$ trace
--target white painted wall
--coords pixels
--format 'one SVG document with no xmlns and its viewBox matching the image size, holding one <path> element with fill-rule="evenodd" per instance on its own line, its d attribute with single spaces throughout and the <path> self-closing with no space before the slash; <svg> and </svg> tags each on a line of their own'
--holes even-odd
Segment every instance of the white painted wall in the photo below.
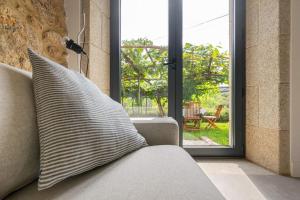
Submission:
<svg viewBox="0 0 300 200">
<path fill-rule="evenodd" d="M 77 35 L 79 32 L 81 28 L 81 16 L 82 11 L 81 0 L 64 0 L 64 6 L 66 14 L 66 22 L 68 34 L 68 37 L 72 39 L 76 42 L 77 42 Z M 70 68 L 74 70 L 79 71 L 80 68 L 79 63 L 78 56 L 75 52 L 68 50 L 68 57 L 67 59 L 69 68 Z"/>
<path fill-rule="evenodd" d="M 291 60 L 290 71 L 290 131 L 291 168 L 291 175 L 295 177 L 300 177 L 300 115 L 300 56 L 300 11 L 299 13 L 300 7 L 300 0 L 291 0 L 291 51 L 290 56 L 291 54 L 290 62 Z"/>
</svg>

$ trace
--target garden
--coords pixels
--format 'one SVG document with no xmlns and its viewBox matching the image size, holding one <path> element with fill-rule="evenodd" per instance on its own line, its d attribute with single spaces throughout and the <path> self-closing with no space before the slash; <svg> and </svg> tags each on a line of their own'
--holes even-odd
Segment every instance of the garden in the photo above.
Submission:
<svg viewBox="0 0 300 200">
<path fill-rule="evenodd" d="M 194 130 L 184 130 L 184 140 L 195 141 L 207 138 L 215 144 L 224 145 L 229 145 L 229 99 L 230 95 L 229 78 L 230 54 L 219 46 L 215 46 L 210 44 L 204 45 L 197 45 L 186 43 L 183 47 L 183 100 L 182 104 L 184 105 L 189 102 L 196 102 L 200 105 L 196 113 L 200 116 L 198 129 Z M 168 63 L 168 48 L 165 46 L 156 46 L 151 40 L 144 38 L 128 40 L 122 41 L 121 54 L 121 102 L 131 117 L 163 117 L 168 115 L 168 66 L 164 63 Z M 217 108 L 220 104 L 223 108 L 218 118 L 215 122 L 216 127 L 206 128 L 208 122 L 206 118 L 201 118 L 200 113 L 204 116 L 214 116 Z"/>
</svg>

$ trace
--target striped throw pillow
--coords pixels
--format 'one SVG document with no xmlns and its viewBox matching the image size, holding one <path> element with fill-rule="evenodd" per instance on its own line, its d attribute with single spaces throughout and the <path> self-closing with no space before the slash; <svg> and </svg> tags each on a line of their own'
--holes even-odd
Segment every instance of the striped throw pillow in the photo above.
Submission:
<svg viewBox="0 0 300 200">
<path fill-rule="evenodd" d="M 37 189 L 42 190 L 48 188 L 65 179 L 113 161 L 130 152 L 147 145 L 145 139 L 139 134 L 121 105 L 103 93 L 90 81 L 78 73 L 70 70 L 44 57 L 38 55 L 29 49 L 29 56 L 32 64 L 33 72 L 33 84 L 40 141 L 40 175 Z"/>
</svg>

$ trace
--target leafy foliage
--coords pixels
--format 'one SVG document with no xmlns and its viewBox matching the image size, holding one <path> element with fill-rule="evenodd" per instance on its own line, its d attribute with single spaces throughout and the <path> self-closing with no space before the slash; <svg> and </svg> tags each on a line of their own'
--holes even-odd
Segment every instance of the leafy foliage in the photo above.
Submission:
<svg viewBox="0 0 300 200">
<path fill-rule="evenodd" d="M 212 45 L 200 45 L 196 46 L 189 43 L 186 43 L 183 50 L 183 97 L 184 101 L 194 100 L 196 98 L 206 94 L 214 94 L 220 92 L 219 88 L 220 84 L 228 84 L 229 60 L 228 52 L 221 52 L 221 47 L 216 47 Z"/>
<path fill-rule="evenodd" d="M 147 97 L 157 104 L 158 110 L 161 116 L 166 115 L 168 76 L 168 67 L 163 63 L 166 63 L 168 59 L 168 52 L 166 47 L 155 46 L 153 42 L 145 38 L 142 38 L 134 40 L 127 40 L 122 42 L 121 62 L 122 78 L 122 98 L 126 101 L 124 98 L 132 98 L 136 106 L 141 106 L 143 103 L 143 97 Z M 201 101 L 202 97 L 209 95 L 213 95 L 220 94 L 220 85 L 228 85 L 229 61 L 229 56 L 228 52 L 222 52 L 222 47 L 210 45 L 194 45 L 186 42 L 183 49 L 183 100 L 186 101 L 197 100 Z"/>
</svg>

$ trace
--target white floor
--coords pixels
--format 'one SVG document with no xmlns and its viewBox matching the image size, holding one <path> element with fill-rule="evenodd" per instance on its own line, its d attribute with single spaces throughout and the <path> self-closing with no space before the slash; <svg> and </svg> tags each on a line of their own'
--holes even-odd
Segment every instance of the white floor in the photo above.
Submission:
<svg viewBox="0 0 300 200">
<path fill-rule="evenodd" d="M 195 158 L 199 166 L 225 198 L 229 200 L 300 200 L 300 179 L 293 178 L 277 175 L 263 168 L 242 159 L 209 159 Z"/>
</svg>

